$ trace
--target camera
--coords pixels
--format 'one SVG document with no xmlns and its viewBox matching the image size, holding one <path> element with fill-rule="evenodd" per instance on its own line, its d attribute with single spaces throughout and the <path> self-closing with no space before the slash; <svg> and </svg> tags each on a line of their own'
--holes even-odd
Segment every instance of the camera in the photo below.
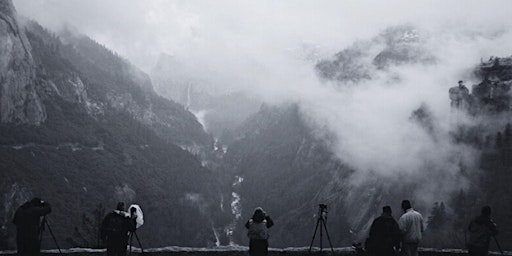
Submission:
<svg viewBox="0 0 512 256">
<path fill-rule="evenodd" d="M 327 219 L 327 213 L 328 213 L 327 209 L 327 205 L 325 204 L 319 204 L 319 217 L 325 220 Z"/>
</svg>

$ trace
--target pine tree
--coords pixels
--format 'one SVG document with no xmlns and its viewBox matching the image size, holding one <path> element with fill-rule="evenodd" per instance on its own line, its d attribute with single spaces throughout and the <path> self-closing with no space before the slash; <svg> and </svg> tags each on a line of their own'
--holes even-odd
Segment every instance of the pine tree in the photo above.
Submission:
<svg viewBox="0 0 512 256">
<path fill-rule="evenodd" d="M 431 214 L 428 218 L 427 224 L 429 229 L 436 230 L 440 230 L 444 228 L 447 221 L 447 216 L 445 207 L 444 202 L 438 203 L 440 202 L 435 202 L 431 212 Z"/>
</svg>

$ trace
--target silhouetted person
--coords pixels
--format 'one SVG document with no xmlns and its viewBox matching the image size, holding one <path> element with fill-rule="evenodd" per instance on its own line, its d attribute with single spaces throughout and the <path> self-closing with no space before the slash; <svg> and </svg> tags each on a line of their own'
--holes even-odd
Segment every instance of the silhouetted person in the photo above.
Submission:
<svg viewBox="0 0 512 256">
<path fill-rule="evenodd" d="M 124 210 L 124 203 L 118 202 L 116 210 L 107 214 L 102 223 L 101 230 L 101 236 L 102 240 L 106 241 L 107 251 L 107 256 L 125 256 L 127 249 L 129 233 L 135 231 L 136 227 L 136 223 L 135 218 L 130 218 Z"/>
<path fill-rule="evenodd" d="M 248 237 L 250 238 L 249 249 L 249 254 L 252 256 L 266 256 L 268 253 L 268 228 L 272 227 L 274 224 L 271 218 L 267 216 L 261 207 L 256 208 L 252 218 L 248 220 L 245 226 L 248 230 Z"/>
<path fill-rule="evenodd" d="M 451 87 L 449 90 L 449 97 L 451 100 L 451 107 L 458 108 L 464 108 L 466 107 L 469 95 L 469 89 L 464 85 L 463 81 L 459 81 L 457 87 Z"/>
<path fill-rule="evenodd" d="M 488 255 L 489 246 L 491 238 L 492 237 L 498 234 L 497 225 L 491 220 L 491 208 L 488 206 L 484 206 L 481 211 L 481 215 L 476 218 L 472 220 L 468 228 L 469 234 L 468 249 L 469 255 L 476 256 L 484 256 Z"/>
<path fill-rule="evenodd" d="M 51 212 L 51 205 L 38 198 L 33 198 L 32 200 L 25 203 L 16 210 L 13 221 L 17 228 L 16 243 L 17 241 L 17 252 L 19 256 L 34 256 L 40 254 L 40 239 L 41 225 L 45 224 L 41 222 L 41 217 Z"/>
<path fill-rule="evenodd" d="M 422 233 L 424 230 L 423 222 L 423 218 L 421 214 L 413 209 L 409 200 L 403 200 L 401 206 L 404 212 L 404 213 L 400 218 L 398 222 L 399 226 L 402 236 L 402 247 L 401 247 L 403 255 L 408 256 L 418 256 L 417 248 L 418 250 L 418 245 L 422 238 Z"/>
<path fill-rule="evenodd" d="M 381 216 L 375 219 L 371 225 L 370 232 L 366 247 L 369 256 L 395 256 L 395 249 L 398 251 L 400 247 L 400 230 L 398 224 L 392 216 L 392 211 L 390 206 L 384 206 Z"/>
</svg>

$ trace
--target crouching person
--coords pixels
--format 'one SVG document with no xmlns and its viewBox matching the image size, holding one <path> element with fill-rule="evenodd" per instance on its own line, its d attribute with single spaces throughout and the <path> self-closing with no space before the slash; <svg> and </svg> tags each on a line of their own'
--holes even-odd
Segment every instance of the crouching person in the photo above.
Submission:
<svg viewBox="0 0 512 256">
<path fill-rule="evenodd" d="M 248 220 L 245 226 L 248 230 L 248 236 L 250 240 L 249 247 L 249 254 L 252 256 L 267 256 L 268 252 L 268 228 L 272 227 L 274 224 L 271 218 L 267 216 L 261 207 L 257 207 L 251 219 Z"/>
</svg>

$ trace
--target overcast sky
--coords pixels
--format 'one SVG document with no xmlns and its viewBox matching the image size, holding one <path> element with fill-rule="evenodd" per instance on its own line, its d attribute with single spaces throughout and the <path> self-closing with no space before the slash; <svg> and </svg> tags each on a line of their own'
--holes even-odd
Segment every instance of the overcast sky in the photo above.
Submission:
<svg viewBox="0 0 512 256">
<path fill-rule="evenodd" d="M 161 52 L 180 56 L 193 55 L 203 56 L 205 61 L 227 59 L 231 62 L 237 62 L 237 57 L 254 58 L 256 63 L 276 52 L 279 52 L 306 44 L 314 44 L 329 52 L 340 49 L 357 39 L 368 38 L 387 26 L 406 23 L 433 28 L 442 27 L 449 29 L 477 29 L 488 26 L 494 28 L 509 28 L 512 22 L 510 16 L 512 5 L 507 0 L 499 1 L 462 0 L 458 1 L 442 1 L 377 0 L 363 1 L 358 0 L 332 1 L 294 1 L 197 0 L 13 0 L 19 13 L 36 20 L 44 26 L 57 30 L 64 24 L 68 24 L 118 52 L 146 71 L 150 70 Z"/>
<path fill-rule="evenodd" d="M 466 80 L 468 86 L 478 82 L 471 75 L 471 70 L 482 58 L 487 59 L 491 56 L 510 56 L 512 52 L 512 3 L 508 0 L 463 0 L 455 1 L 437 0 L 421 1 L 401 0 L 291 1 L 199 0 L 13 0 L 19 13 L 33 19 L 52 30 L 58 30 L 65 24 L 74 27 L 127 58 L 145 71 L 150 71 L 160 53 L 171 54 L 191 68 L 191 76 L 204 76 L 214 84 L 241 88 L 270 102 L 295 101 L 301 102 L 303 112 L 310 117 L 312 127 L 325 132 L 334 134 L 336 139 L 330 142 L 334 151 L 342 159 L 366 175 L 368 171 L 384 175 L 418 172 L 430 164 L 432 172 L 438 172 L 446 188 L 456 189 L 461 183 L 457 178 L 459 158 L 471 165 L 471 150 L 450 143 L 449 132 L 453 127 L 453 116 L 450 111 L 447 90 L 460 79 Z M 327 57 L 359 41 L 370 42 L 386 27 L 407 24 L 416 27 L 422 36 L 421 47 L 436 58 L 436 65 L 412 65 L 397 67 L 387 73 L 378 71 L 374 78 L 361 84 L 355 89 L 343 89 L 323 83 L 317 78 L 313 68 L 314 63 L 303 59 L 312 51 L 321 56 Z M 438 127 L 436 140 L 410 122 L 409 117 L 421 104 L 425 104 L 432 112 Z M 440 193 L 439 186 L 435 186 L 425 193 Z M 394 84 L 388 82 L 395 76 L 402 78 Z"/>
</svg>

